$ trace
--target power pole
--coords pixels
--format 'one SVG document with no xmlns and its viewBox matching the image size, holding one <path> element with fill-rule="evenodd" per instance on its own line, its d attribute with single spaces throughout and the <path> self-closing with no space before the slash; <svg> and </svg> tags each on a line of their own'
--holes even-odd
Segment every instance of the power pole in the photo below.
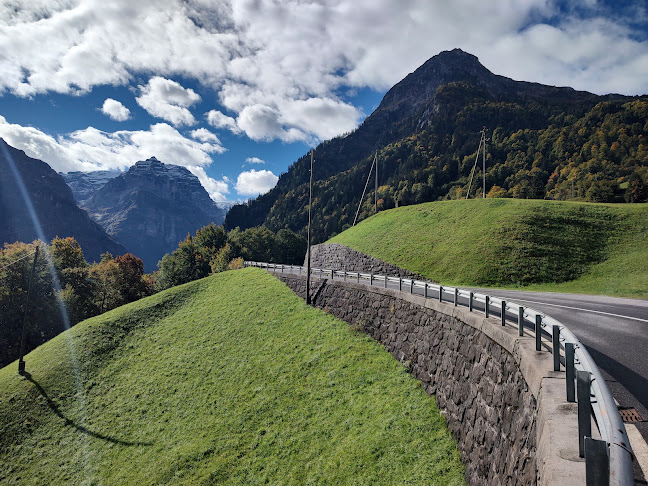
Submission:
<svg viewBox="0 0 648 486">
<path fill-rule="evenodd" d="M 483 126 L 482 133 L 482 141 L 484 149 L 483 150 L 483 197 L 485 200 L 486 196 L 486 178 L 485 180 L 486 174 L 486 132 L 487 128 Z"/>
<path fill-rule="evenodd" d="M 376 168 L 375 175 L 375 209 L 374 214 L 377 214 L 377 200 L 378 180 L 378 168 L 377 153 L 376 151 L 375 158 L 375 164 Z"/>
<path fill-rule="evenodd" d="M 24 351 L 26 335 L 26 329 L 29 305 L 30 301 L 32 287 L 32 283 L 39 251 L 39 247 L 37 244 L 35 252 L 29 279 L 27 296 L 25 306 L 22 331 L 21 341 L 19 355 L 18 372 L 22 375 L 25 371 Z"/>
<path fill-rule="evenodd" d="M 478 164 L 480 150 L 482 150 L 482 144 L 483 146 L 483 196 L 485 199 L 485 164 L 486 142 L 486 136 L 485 138 L 486 127 L 483 127 L 481 134 L 479 145 L 473 167 L 471 171 L 469 182 L 468 190 L 465 198 L 469 200 L 473 177 L 475 173 L 477 164 Z"/>
<path fill-rule="evenodd" d="M 313 150 L 311 150 L 310 176 L 309 191 L 308 221 L 307 240 L 307 244 L 308 248 L 307 253 L 307 268 L 306 291 L 306 301 L 307 305 L 311 305 L 310 288 L 311 260 L 311 218 L 312 196 L 313 167 L 313 158 L 314 160 Z"/>
<path fill-rule="evenodd" d="M 362 204 L 364 197 L 365 194 L 369 184 L 372 172 L 376 163 L 375 157 L 370 168 L 362 194 L 360 200 L 357 210 L 355 214 L 353 225 L 354 227 L 356 224 L 357 220 Z"/>
</svg>

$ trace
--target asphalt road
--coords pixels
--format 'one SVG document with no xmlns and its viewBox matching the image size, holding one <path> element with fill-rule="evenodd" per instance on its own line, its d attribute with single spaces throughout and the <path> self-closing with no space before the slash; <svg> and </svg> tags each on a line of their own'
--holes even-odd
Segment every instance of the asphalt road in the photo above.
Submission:
<svg viewBox="0 0 648 486">
<path fill-rule="evenodd" d="M 634 424 L 647 443 L 648 441 L 648 301 L 613 297 L 490 289 L 469 289 L 518 303 L 542 312 L 565 324 L 585 346 L 602 372 L 613 395 L 621 408 L 635 408 L 644 421 Z M 388 282 L 387 288 L 398 289 L 398 282 Z M 428 296 L 432 298 L 438 298 L 438 292 L 430 290 Z M 444 293 L 444 300 L 453 300 L 452 294 Z M 284 273 L 300 273 L 296 270 L 284 269 Z M 483 310 L 483 305 L 475 304 L 475 310 Z M 424 290 L 418 287 L 414 293 L 423 294 Z M 493 317 L 498 317 L 498 310 L 494 308 Z M 467 305 L 466 299 L 460 299 L 460 303 Z M 322 278 L 330 278 L 330 274 L 324 274 Z M 383 286 L 383 281 L 373 283 Z M 314 271 L 313 276 L 318 277 L 319 273 Z M 639 480 L 638 484 L 648 484 Z M 369 283 L 361 279 L 360 283 Z M 404 291 L 410 291 L 407 285 Z"/>
<path fill-rule="evenodd" d="M 648 439 L 648 301 L 613 297 L 490 289 L 475 289 L 478 291 L 522 304 L 540 311 L 556 319 L 566 325 L 585 346 L 603 374 L 610 389 L 620 408 L 635 408 L 644 421 L 633 424 L 644 439 L 644 444 L 632 442 L 636 456 L 643 454 L 635 464 L 635 484 L 647 484 L 641 477 L 637 462 L 642 462 L 644 476 L 648 476 L 645 452 Z M 626 424 L 626 428 L 630 429 L 630 425 Z"/>
</svg>

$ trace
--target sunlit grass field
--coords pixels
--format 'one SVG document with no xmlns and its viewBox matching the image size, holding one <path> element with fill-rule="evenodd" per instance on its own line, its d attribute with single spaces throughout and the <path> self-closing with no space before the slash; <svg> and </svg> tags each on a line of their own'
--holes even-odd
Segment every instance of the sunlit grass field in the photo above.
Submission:
<svg viewBox="0 0 648 486">
<path fill-rule="evenodd" d="M 140 485 L 155 484 L 465 484 L 459 454 L 433 399 L 425 394 L 418 382 L 375 341 L 349 329 L 349 325 L 307 305 L 278 280 L 260 269 L 247 269 L 219 274 L 166 291 L 83 322 L 26 356 L 28 378 L 18 377 L 16 362 L 0 371 L 0 484 L 83 484 Z"/>
<path fill-rule="evenodd" d="M 648 298 L 648 204 L 601 204 L 532 200 L 487 199 L 436 202 L 404 207 L 381 212 L 329 240 L 340 243 L 443 283 L 468 286 L 524 287 L 529 290 L 589 293 L 641 298 Z"/>
</svg>

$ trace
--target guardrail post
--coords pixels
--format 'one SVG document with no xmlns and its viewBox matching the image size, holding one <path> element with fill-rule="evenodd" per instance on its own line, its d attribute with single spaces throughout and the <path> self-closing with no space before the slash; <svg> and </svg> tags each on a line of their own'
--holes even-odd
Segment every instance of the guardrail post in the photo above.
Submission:
<svg viewBox="0 0 648 486">
<path fill-rule="evenodd" d="M 607 442 L 586 437 L 584 445 L 586 473 L 586 486 L 609 486 L 609 461 L 607 447 Z"/>
<path fill-rule="evenodd" d="M 373 273 L 370 273 L 370 286 L 374 285 L 373 284 Z"/>
<path fill-rule="evenodd" d="M 428 296 L 428 286 L 427 281 L 424 285 L 424 296 L 427 300 Z"/>
<path fill-rule="evenodd" d="M 284 273 L 284 266 L 282 263 L 281 268 L 281 273 Z"/>
<path fill-rule="evenodd" d="M 399 277 L 399 291 L 402 291 L 402 277 Z"/>
<path fill-rule="evenodd" d="M 474 294 L 475 293 L 471 292 L 469 294 L 469 311 L 472 312 L 473 310 L 473 304 Z"/>
<path fill-rule="evenodd" d="M 302 271 L 302 266 L 299 266 L 299 274 L 301 277 Z"/>
<path fill-rule="evenodd" d="M 535 324 L 535 335 L 536 351 L 541 351 L 542 323 L 542 316 L 540 315 L 536 315 Z"/>
<path fill-rule="evenodd" d="M 565 358 L 566 380 L 566 395 L 567 401 L 572 403 L 576 401 L 575 394 L 575 368 L 574 359 L 575 355 L 574 350 L 574 343 L 565 343 Z"/>
<path fill-rule="evenodd" d="M 560 327 L 557 325 L 552 325 L 552 347 L 553 361 L 554 371 L 560 371 Z"/>
<path fill-rule="evenodd" d="M 579 457 L 583 458 L 585 453 L 584 450 L 584 441 L 585 437 L 591 437 L 591 414 L 590 385 L 590 371 L 576 371 L 577 381 L 578 413 L 579 454 Z"/>
<path fill-rule="evenodd" d="M 443 300 L 443 286 L 440 285 L 439 288 L 439 302 L 442 302 Z"/>
<path fill-rule="evenodd" d="M 414 279 L 412 277 L 410 280 L 410 294 L 413 294 L 414 283 Z"/>
<path fill-rule="evenodd" d="M 524 308 L 520 306 L 518 310 L 518 335 L 523 337 L 524 333 Z"/>
<path fill-rule="evenodd" d="M 344 270 L 343 281 L 345 281 L 346 283 L 347 278 L 347 274 L 346 270 Z"/>
<path fill-rule="evenodd" d="M 384 288 L 387 288 L 388 277 L 386 274 L 384 277 Z"/>
<path fill-rule="evenodd" d="M 454 306 L 456 307 L 458 304 L 458 288 L 455 287 L 454 294 Z"/>
<path fill-rule="evenodd" d="M 360 277 L 360 276 L 359 272 L 356 272 L 357 276 L 357 283 L 359 283 Z"/>
<path fill-rule="evenodd" d="M 506 314 L 506 301 L 501 301 L 501 325 L 504 326 L 505 326 Z"/>
<path fill-rule="evenodd" d="M 490 308 L 489 310 L 490 302 L 490 298 L 489 296 L 485 296 L 485 317 L 488 318 L 489 316 Z"/>
</svg>

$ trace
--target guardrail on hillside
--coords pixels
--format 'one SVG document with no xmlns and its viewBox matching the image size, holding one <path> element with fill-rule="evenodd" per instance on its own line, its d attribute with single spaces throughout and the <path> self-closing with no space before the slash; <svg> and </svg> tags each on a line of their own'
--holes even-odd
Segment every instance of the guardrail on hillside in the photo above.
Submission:
<svg viewBox="0 0 648 486">
<path fill-rule="evenodd" d="M 535 334 L 536 350 L 549 349 L 553 354 L 553 371 L 559 371 L 563 365 L 566 373 L 566 398 L 568 402 L 578 402 L 579 455 L 586 458 L 587 485 L 630 486 L 634 484 L 632 464 L 633 456 L 626 430 L 613 397 L 600 371 L 584 346 L 566 326 L 546 314 L 520 304 L 485 294 L 424 281 L 376 274 L 317 268 L 311 268 L 311 277 L 353 282 L 393 289 L 432 298 L 458 306 L 466 306 L 472 312 L 478 310 L 490 318 L 495 313 L 504 327 L 509 321 L 517 324 L 519 336 L 523 336 L 526 328 Z M 263 268 L 276 272 L 306 275 L 306 267 L 300 266 L 245 261 L 243 265 Z M 602 440 L 592 439 L 591 425 L 592 413 Z"/>
</svg>

